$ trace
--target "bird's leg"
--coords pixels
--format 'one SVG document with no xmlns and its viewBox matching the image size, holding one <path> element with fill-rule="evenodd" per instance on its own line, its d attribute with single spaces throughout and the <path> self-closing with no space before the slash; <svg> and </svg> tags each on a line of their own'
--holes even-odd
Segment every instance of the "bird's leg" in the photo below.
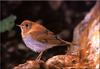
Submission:
<svg viewBox="0 0 100 69">
<path fill-rule="evenodd" d="M 40 61 L 41 57 L 43 53 L 44 52 L 41 52 L 36 59 L 36 61 Z"/>
</svg>

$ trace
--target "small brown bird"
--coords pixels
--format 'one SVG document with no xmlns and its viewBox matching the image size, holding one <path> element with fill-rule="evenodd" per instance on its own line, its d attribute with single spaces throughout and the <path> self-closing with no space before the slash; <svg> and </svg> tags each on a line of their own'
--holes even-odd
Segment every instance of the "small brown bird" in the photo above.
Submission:
<svg viewBox="0 0 100 69">
<path fill-rule="evenodd" d="M 34 22 L 29 20 L 26 20 L 24 21 L 19 25 L 17 25 L 21 28 L 21 32 L 22 38 L 27 47 L 31 49 L 33 51 L 40 53 L 40 55 L 36 58 L 39 59 L 40 59 L 43 52 L 46 50 L 55 46 L 65 45 L 66 43 L 58 38 L 56 37 L 58 36 L 54 35 L 55 34 L 47 29 L 37 21 L 38 22 Z"/>
</svg>

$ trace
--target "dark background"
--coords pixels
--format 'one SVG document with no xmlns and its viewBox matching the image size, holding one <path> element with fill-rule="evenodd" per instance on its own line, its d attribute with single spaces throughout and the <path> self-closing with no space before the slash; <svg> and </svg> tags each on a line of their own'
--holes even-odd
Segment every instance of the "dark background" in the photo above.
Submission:
<svg viewBox="0 0 100 69">
<path fill-rule="evenodd" d="M 20 28 L 16 26 L 16 24 L 20 24 L 23 20 L 28 19 L 33 21 L 42 20 L 42 24 L 47 28 L 56 34 L 60 34 L 63 39 L 71 42 L 73 37 L 73 31 L 77 24 L 83 19 L 86 14 L 91 8 L 95 3 L 95 1 L 92 1 L 85 0 L 81 1 L 63 1 L 59 7 L 57 8 L 59 9 L 53 9 L 54 6 L 55 8 L 55 1 L 52 2 L 52 4 L 50 4 L 50 1 L 0 1 L 0 21 L 1 21 L 12 14 L 18 17 L 17 18 L 15 21 L 15 24 L 13 28 L 11 30 L 0 33 L 0 49 L 1 55 L 0 59 L 1 63 L 1 69 L 11 69 L 16 65 L 23 63 L 27 60 L 31 59 L 35 59 L 36 58 L 38 54 L 34 52 L 33 52 L 27 48 L 26 47 L 22 40 L 20 33 L 21 33 Z M 41 59 L 45 60 L 49 57 L 53 56 L 52 55 L 65 53 L 61 51 L 64 51 L 65 47 L 60 48 L 59 46 L 57 50 L 57 48 L 54 48 L 49 50 L 45 52 L 43 56 L 45 56 Z M 65 30 L 67 31 L 61 35 L 60 33 Z M 55 52 L 55 49 L 56 49 L 57 52 Z"/>
</svg>

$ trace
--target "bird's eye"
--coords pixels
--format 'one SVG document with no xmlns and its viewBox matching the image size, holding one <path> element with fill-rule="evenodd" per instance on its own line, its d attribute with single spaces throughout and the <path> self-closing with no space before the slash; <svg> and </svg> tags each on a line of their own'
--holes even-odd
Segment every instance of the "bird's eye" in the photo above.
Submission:
<svg viewBox="0 0 100 69">
<path fill-rule="evenodd" d="M 31 27 L 31 25 L 30 24 L 26 24 L 25 27 L 26 29 L 30 29 Z"/>
<path fill-rule="evenodd" d="M 24 25 L 27 27 L 28 27 L 28 24 Z"/>
</svg>

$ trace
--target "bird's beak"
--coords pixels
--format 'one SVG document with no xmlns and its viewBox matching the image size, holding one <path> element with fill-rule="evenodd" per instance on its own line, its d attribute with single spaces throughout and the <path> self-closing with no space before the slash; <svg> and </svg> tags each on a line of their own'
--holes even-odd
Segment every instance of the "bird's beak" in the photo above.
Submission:
<svg viewBox="0 0 100 69">
<path fill-rule="evenodd" d="M 21 25 L 17 25 L 15 26 L 21 27 Z"/>
</svg>

